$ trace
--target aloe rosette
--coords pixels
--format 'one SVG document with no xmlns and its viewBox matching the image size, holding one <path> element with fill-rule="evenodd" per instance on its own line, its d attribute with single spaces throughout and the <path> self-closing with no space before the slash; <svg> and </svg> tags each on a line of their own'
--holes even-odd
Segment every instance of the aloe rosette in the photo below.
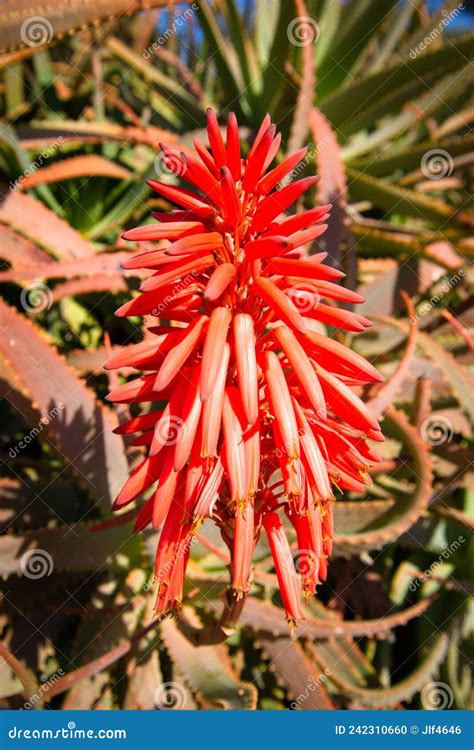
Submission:
<svg viewBox="0 0 474 750">
<path fill-rule="evenodd" d="M 343 273 L 323 262 L 327 253 L 307 254 L 306 247 L 326 230 L 330 206 L 319 206 L 290 216 L 285 213 L 319 178 L 288 179 L 305 157 L 305 148 L 288 156 L 272 168 L 281 140 L 267 115 L 245 158 L 242 154 L 236 117 L 230 113 L 224 140 L 214 111 L 207 111 L 209 148 L 196 138 L 194 154 L 162 145 L 162 162 L 190 187 L 179 187 L 160 181 L 150 181 L 151 188 L 178 208 L 153 214 L 158 222 L 126 231 L 125 239 L 157 242 L 156 248 L 136 255 L 126 262 L 125 268 L 152 271 L 141 286 L 141 294 L 118 309 L 118 316 L 147 316 L 148 334 L 141 343 L 115 351 L 106 363 L 109 368 L 133 367 L 144 374 L 114 389 L 107 398 L 116 403 L 154 403 L 150 410 L 123 422 L 117 430 L 123 436 L 138 433 L 133 442 L 146 447 L 147 455 L 130 476 L 115 502 L 116 510 L 146 496 L 137 514 L 135 528 L 138 532 L 150 527 L 161 530 L 156 557 L 157 609 L 160 614 L 180 607 L 191 542 L 202 521 L 213 518 L 230 552 L 231 596 L 240 599 L 250 590 L 253 550 L 263 529 L 268 538 L 287 619 L 292 624 L 302 616 L 301 597 L 313 594 L 318 583 L 326 578 L 333 537 L 333 488 L 360 492 L 369 481 L 368 468 L 379 459 L 373 442 L 382 440 L 381 428 L 352 388 L 382 379 L 377 370 L 358 354 L 324 333 L 324 325 L 359 333 L 371 325 L 367 319 L 334 303 L 362 303 L 360 295 L 339 285 Z M 286 531 L 294 528 L 297 550 L 291 548 Z"/>
</svg>

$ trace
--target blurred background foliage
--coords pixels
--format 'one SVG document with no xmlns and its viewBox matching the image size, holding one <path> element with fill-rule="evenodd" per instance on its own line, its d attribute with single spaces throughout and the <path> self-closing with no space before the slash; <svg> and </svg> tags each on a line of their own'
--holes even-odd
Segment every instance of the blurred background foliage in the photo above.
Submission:
<svg viewBox="0 0 474 750">
<path fill-rule="evenodd" d="M 4 707 L 103 708 L 298 708 L 468 707 L 470 698 L 472 551 L 474 492 L 472 482 L 473 303 L 472 295 L 474 136 L 472 3 L 377 0 L 204 0 L 176 4 L 101 1 L 78 9 L 63 2 L 18 24 L 10 10 L 27 6 L 21 1 L 2 4 L 0 72 L 0 166 L 3 173 L 0 208 L 0 384 L 2 397 L 0 508 L 1 633 L 0 698 Z M 384 457 L 365 496 L 348 493 L 337 502 L 335 551 L 328 580 L 306 608 L 306 618 L 293 641 L 285 625 L 268 548 L 260 544 L 251 599 L 225 645 L 196 646 L 195 631 L 213 620 L 227 581 L 225 548 L 205 524 L 192 550 L 183 618 L 153 623 L 153 535 L 135 537 L 128 513 L 112 520 L 109 506 L 141 450 L 111 432 L 117 418 L 102 401 L 115 376 L 101 368 L 108 349 L 141 340 L 141 320 L 114 319 L 113 312 L 140 285 L 135 272 L 121 272 L 120 263 L 137 248 L 121 239 L 122 230 L 145 221 L 152 210 L 170 207 L 151 194 L 144 180 L 157 176 L 172 181 L 159 156 L 161 142 L 189 147 L 202 130 L 208 105 L 224 117 L 235 110 L 245 143 L 269 110 L 282 133 L 282 154 L 310 143 L 309 154 L 298 175 L 320 173 L 313 201 L 334 204 L 330 226 L 319 246 L 347 273 L 345 283 L 367 297 L 359 311 L 375 320 L 371 332 L 353 338 L 352 345 L 382 369 L 387 383 L 364 394 L 375 414 L 384 415 Z M 327 331 L 342 340 L 342 331 Z"/>
</svg>

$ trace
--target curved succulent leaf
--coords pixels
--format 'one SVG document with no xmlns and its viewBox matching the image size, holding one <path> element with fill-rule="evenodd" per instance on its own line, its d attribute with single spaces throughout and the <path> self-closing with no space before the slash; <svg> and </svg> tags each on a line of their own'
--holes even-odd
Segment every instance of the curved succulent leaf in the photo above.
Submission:
<svg viewBox="0 0 474 750">
<path fill-rule="evenodd" d="M 40 432 L 44 428 L 56 449 L 62 454 L 87 491 L 92 494 L 103 508 L 108 510 L 128 472 L 128 464 L 122 439 L 111 432 L 116 423 L 110 413 L 94 396 L 49 343 L 41 330 L 0 300 L 2 327 L 0 334 L 0 348 L 13 380 L 9 383 L 2 383 L 2 392 L 21 412 L 24 408 L 25 395 L 35 406 L 29 417 L 33 428 Z M 39 420 L 49 414 L 46 429 Z"/>
</svg>

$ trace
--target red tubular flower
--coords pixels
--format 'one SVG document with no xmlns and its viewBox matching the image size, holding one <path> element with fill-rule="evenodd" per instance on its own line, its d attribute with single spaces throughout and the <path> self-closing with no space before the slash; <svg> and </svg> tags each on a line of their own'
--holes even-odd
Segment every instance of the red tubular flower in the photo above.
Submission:
<svg viewBox="0 0 474 750">
<path fill-rule="evenodd" d="M 165 163 L 191 187 L 181 188 L 151 180 L 151 188 L 178 207 L 168 214 L 155 213 L 159 223 L 133 229 L 123 235 L 130 240 L 158 241 L 156 249 L 135 255 L 125 267 L 149 269 L 151 273 L 141 286 L 141 295 L 125 304 L 116 314 L 154 316 L 157 320 L 144 341 L 112 355 L 106 365 L 111 368 L 130 366 L 146 373 L 112 391 L 107 398 L 118 403 L 156 403 L 154 410 L 134 417 L 117 429 L 122 434 L 139 433 L 133 443 L 147 447 L 148 455 L 129 477 L 114 506 L 120 509 L 146 493 L 150 495 L 138 512 L 135 529 L 162 528 L 156 559 L 156 578 L 159 586 L 157 608 L 160 613 L 180 606 L 191 542 L 202 520 L 213 517 L 231 553 L 231 587 L 237 599 L 246 593 L 250 586 L 252 553 L 263 524 L 268 539 L 288 620 L 292 623 L 301 616 L 300 594 L 313 595 L 317 584 L 326 577 L 333 536 L 332 486 L 360 492 L 369 481 L 367 468 L 378 459 L 376 449 L 366 441 L 383 440 L 378 424 L 351 388 L 382 379 L 374 367 L 348 348 L 321 333 L 323 324 L 355 332 L 365 330 L 371 323 L 360 315 L 334 306 L 334 301 L 357 303 L 363 298 L 337 284 L 343 273 L 323 263 L 326 253 L 308 256 L 304 246 L 325 232 L 330 206 L 317 207 L 289 217 L 284 212 L 318 181 L 316 176 L 281 184 L 307 152 L 303 149 L 269 170 L 280 141 L 267 115 L 246 158 L 242 158 L 236 119 L 231 113 L 224 142 L 214 112 L 208 111 L 209 150 L 196 138 L 196 157 L 163 147 Z M 283 508 L 296 535 L 298 549 L 292 553 L 278 509 Z"/>
</svg>

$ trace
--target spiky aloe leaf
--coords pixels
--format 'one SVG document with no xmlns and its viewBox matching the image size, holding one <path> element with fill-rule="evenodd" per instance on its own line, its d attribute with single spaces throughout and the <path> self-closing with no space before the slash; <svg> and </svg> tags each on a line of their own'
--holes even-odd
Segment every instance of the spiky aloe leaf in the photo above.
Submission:
<svg viewBox="0 0 474 750">
<path fill-rule="evenodd" d="M 37 481 L 27 480 L 28 483 L 18 478 L 5 477 L 0 479 L 0 531 L 19 532 L 26 530 L 44 527 L 51 519 L 51 512 L 62 519 L 63 523 L 73 523 L 77 517 L 81 517 L 87 509 L 87 504 L 77 488 L 73 487 L 64 477 L 57 478 L 52 483 L 48 477 Z M 40 496 L 44 502 L 34 502 Z M 65 496 L 69 497 L 66 505 L 64 501 Z"/>
<path fill-rule="evenodd" d="M 100 404 L 46 338 L 41 329 L 26 320 L 12 308 L 0 301 L 2 328 L 0 332 L 0 348 L 12 381 L 2 387 L 3 393 L 21 412 L 25 410 L 25 396 L 33 406 L 28 416 L 32 428 L 44 427 L 54 446 L 63 456 L 88 493 L 93 495 L 102 508 L 108 510 L 129 471 L 123 441 L 111 432 L 116 423 L 107 408 Z M 40 424 L 39 419 L 49 414 L 47 426 Z"/>
<path fill-rule="evenodd" d="M 262 76 L 263 80 L 262 87 L 262 91 L 265 92 L 265 99 L 268 104 L 269 111 L 273 112 L 282 94 L 281 76 L 284 71 L 285 60 L 287 59 L 290 42 L 288 34 L 288 27 L 294 14 L 294 7 L 293 3 L 287 2 L 279 3 L 278 10 L 278 18 L 272 40 L 271 45 Z"/>
<path fill-rule="evenodd" d="M 369 38 L 374 35 L 387 14 L 395 5 L 393 0 L 383 4 L 373 0 L 364 0 L 354 4 L 344 5 L 339 28 L 330 52 L 326 57 L 320 67 L 318 75 L 319 81 L 317 90 L 319 96 L 324 97 L 329 92 L 339 87 L 349 75 L 351 69 L 364 51 Z M 371 19 L 369 26 L 367 24 L 367 18 Z"/>
<path fill-rule="evenodd" d="M 115 275 L 102 274 L 89 278 L 84 278 L 67 281 L 56 286 L 53 291 L 53 301 L 57 302 L 67 297 L 71 298 L 77 295 L 96 293 L 110 293 L 125 292 L 129 290 L 127 282 L 123 277 L 117 274 Z"/>
<path fill-rule="evenodd" d="M 34 281 L 42 278 L 47 279 L 63 278 L 70 279 L 80 276 L 90 276 L 94 277 L 98 275 L 127 276 L 137 276 L 137 272 L 122 271 L 121 266 L 127 259 L 133 256 L 134 252 L 121 251 L 100 253 L 91 258 L 66 262 L 32 263 L 23 269 L 14 269 L 6 271 L 0 271 L 0 282 L 15 281 Z"/>
<path fill-rule="evenodd" d="M 447 220 L 451 220 L 456 224 L 471 224 L 473 219 L 465 214 L 456 213 L 455 209 L 441 201 L 430 198 L 415 191 L 389 184 L 378 179 L 349 168 L 347 168 L 347 174 L 351 187 L 351 198 L 358 200 L 369 200 L 377 207 L 383 209 L 388 213 L 397 212 L 410 216 L 421 218 L 440 226 Z"/>
<path fill-rule="evenodd" d="M 122 180 L 130 178 L 131 172 L 124 167 L 114 163 L 98 155 L 91 154 L 87 155 L 79 156 L 69 158 L 44 167 L 40 167 L 31 174 L 26 176 L 21 183 L 22 189 L 28 189 L 43 184 L 49 184 L 80 177 L 88 177 L 90 178 L 99 176 Z"/>
<path fill-rule="evenodd" d="M 434 237 L 432 233 L 424 239 L 422 233 L 403 233 L 395 231 L 383 231 L 376 227 L 366 225 L 365 223 L 356 221 L 350 226 L 356 240 L 358 253 L 362 257 L 370 257 L 383 258 L 393 257 L 399 259 L 404 259 L 405 257 L 424 254 L 426 246 Z M 371 300 L 366 303 L 370 305 Z M 386 296 L 386 289 L 384 293 Z"/>
<path fill-rule="evenodd" d="M 325 684 L 327 677 L 324 671 L 319 671 L 304 651 L 301 645 L 287 637 L 274 639 L 259 639 L 256 645 L 262 649 L 264 656 L 270 663 L 269 668 L 271 672 L 275 673 L 278 683 L 286 689 L 292 708 L 300 710 L 329 710 L 335 708 L 328 694 Z"/>
<path fill-rule="evenodd" d="M 0 643 L 0 657 L 7 666 L 19 680 L 23 688 L 22 693 L 27 698 L 35 694 L 38 689 L 35 677 L 31 671 L 2 643 Z"/>
<path fill-rule="evenodd" d="M 45 266 L 52 263 L 55 260 L 45 251 L 38 247 L 32 242 L 14 231 L 5 225 L 0 225 L 0 257 L 8 262 L 12 269 L 25 270 L 31 268 L 36 268 L 37 272 L 41 268 L 42 273 Z"/>
<path fill-rule="evenodd" d="M 95 253 L 95 248 L 65 221 L 59 218 L 56 214 L 41 203 L 29 195 L 22 194 L 18 191 L 13 191 L 8 193 L 0 206 L 0 223 L 4 223 L 20 234 L 25 236 L 40 247 L 44 248 L 60 259 L 67 260 L 92 257 Z"/>
<path fill-rule="evenodd" d="M 407 310 L 410 322 L 409 334 L 403 355 L 391 376 L 378 388 L 374 388 L 370 399 L 368 403 L 368 407 L 372 414 L 379 420 L 391 404 L 395 403 L 395 398 L 402 385 L 410 365 L 410 362 L 415 350 L 418 330 L 418 326 L 415 309 L 412 300 L 405 294 L 402 295 L 407 306 Z"/>
<path fill-rule="evenodd" d="M 424 443 L 416 430 L 408 421 L 405 415 L 391 407 L 387 412 L 387 417 L 396 434 L 402 442 L 403 448 L 412 459 L 410 467 L 410 475 L 415 484 L 413 491 L 406 497 L 397 501 L 393 509 L 387 513 L 380 528 L 371 529 L 354 534 L 340 535 L 335 538 L 335 546 L 338 552 L 342 553 L 351 551 L 379 548 L 385 544 L 390 543 L 413 525 L 426 508 L 430 498 L 432 487 L 432 478 L 431 463 Z"/>
<path fill-rule="evenodd" d="M 136 631 L 144 612 L 147 600 L 144 595 L 144 586 L 146 579 L 145 572 L 133 568 L 123 580 L 119 577 L 111 595 L 107 595 L 106 590 L 110 588 L 110 583 L 100 586 L 92 603 L 97 607 L 95 616 L 84 617 L 75 642 L 75 653 L 80 654 L 79 664 L 86 664 L 109 652 L 123 641 L 130 639 Z M 113 707 L 113 683 L 109 672 L 105 670 L 99 673 L 75 682 L 67 693 L 61 709 L 81 710 Z"/>
<path fill-rule="evenodd" d="M 439 49 L 429 50 L 424 54 L 417 55 L 415 59 L 409 59 L 396 62 L 382 71 L 356 80 L 343 87 L 334 89 L 320 105 L 323 112 L 335 127 L 342 127 L 347 119 L 347 101 L 364 102 L 365 106 L 370 106 L 379 98 L 385 82 L 389 79 L 393 97 L 397 96 L 397 88 L 416 78 L 419 82 L 419 90 L 423 91 L 425 86 L 424 81 L 425 76 L 430 74 L 434 71 L 445 74 L 449 71 L 455 70 L 464 64 L 466 59 L 471 59 L 473 54 L 473 42 L 474 34 L 469 34 L 464 37 L 456 39 L 455 43 L 444 45 Z"/>
<path fill-rule="evenodd" d="M 0 537 L 0 570 L 2 575 L 23 574 L 32 577 L 35 573 L 35 560 L 40 569 L 44 569 L 44 575 L 50 575 L 54 572 L 58 574 L 69 572 L 99 572 L 105 568 L 117 571 L 125 569 L 133 563 L 137 565 L 142 562 L 143 556 L 140 541 L 133 537 L 126 528 L 115 528 L 93 533 L 87 524 L 77 524 L 69 526 L 61 526 L 54 528 L 37 529 L 17 534 L 10 534 Z"/>
<path fill-rule="evenodd" d="M 325 0 L 320 16 L 319 23 L 320 35 L 316 45 L 315 54 L 316 64 L 318 70 L 330 53 L 336 37 L 340 28 L 341 18 L 341 13 L 344 5 L 338 0 Z"/>
<path fill-rule="evenodd" d="M 162 636 L 168 652 L 194 694 L 203 708 L 237 709 L 255 709 L 257 694 L 255 686 L 239 681 L 232 670 L 229 655 L 225 646 L 203 646 L 195 647 L 181 632 L 171 619 L 167 619 L 161 625 Z M 198 619 L 187 609 L 186 614 L 195 623 Z"/>
<path fill-rule="evenodd" d="M 376 619 L 355 621 L 332 621 L 327 619 L 308 617 L 299 624 L 296 634 L 300 639 L 322 639 L 331 638 L 385 636 L 395 627 L 406 624 L 410 620 L 419 616 L 430 606 L 432 600 L 426 599 L 405 610 Z M 245 604 L 242 619 L 242 624 L 259 632 L 269 634 L 274 637 L 287 636 L 288 632 L 287 626 L 281 617 L 281 610 L 272 604 L 255 599 L 249 598 Z"/>
<path fill-rule="evenodd" d="M 330 676 L 340 689 L 357 700 L 360 708 L 393 708 L 403 701 L 408 701 L 426 685 L 438 670 L 446 654 L 449 643 L 449 638 L 447 634 L 441 633 L 430 642 L 424 649 L 426 655 L 417 668 L 407 677 L 388 688 L 364 689 L 355 686 L 342 676 L 341 672 L 335 672 Z M 318 660 L 323 667 L 330 670 L 332 662 L 324 657 L 323 649 L 318 649 Z"/>
<path fill-rule="evenodd" d="M 83 28 L 88 25 L 95 26 L 102 20 L 128 15 L 141 10 L 143 6 L 139 0 L 99 0 L 90 6 L 84 6 L 80 4 L 72 4 L 66 0 L 61 0 L 45 10 L 44 6 L 32 4 L 29 0 L 17 0 L 14 8 L 9 6 L 8 2 L 3 2 L 0 29 L 2 41 L 1 51 L 17 49 L 32 41 L 37 42 L 36 36 L 30 37 L 26 33 L 26 42 L 20 34 L 22 19 L 40 16 L 45 19 L 44 42 L 49 43 L 53 37 L 60 38 L 64 35 Z M 160 7 L 168 4 L 168 0 L 149 0 L 149 7 Z M 36 51 L 35 46 L 30 46 L 30 54 Z"/>
<path fill-rule="evenodd" d="M 117 38 L 113 37 L 108 37 L 106 41 L 106 47 L 123 62 L 130 65 L 148 81 L 154 84 L 166 94 L 171 100 L 167 99 L 169 105 L 173 110 L 179 106 L 193 117 L 193 121 L 202 124 L 205 122 L 203 110 L 198 101 L 177 82 L 163 73 L 157 68 L 153 66 L 144 58 L 143 54 L 139 54 L 130 49 L 127 45 Z"/>
<path fill-rule="evenodd" d="M 465 412 L 474 420 L 474 405 L 471 396 L 474 386 L 473 378 L 466 368 L 462 366 L 450 352 L 445 350 L 432 336 L 420 330 L 417 335 L 417 344 L 442 372 L 450 383 L 454 394 L 457 397 Z M 404 321 L 396 319 L 374 316 L 379 322 L 390 325 L 408 335 L 410 330 L 409 324 Z"/>
<path fill-rule="evenodd" d="M 317 172 L 321 179 L 316 188 L 318 201 L 323 204 L 332 203 L 332 214 L 328 229 L 320 244 L 330 255 L 335 265 L 342 261 L 342 246 L 347 234 L 346 210 L 347 206 L 347 183 L 345 169 L 341 156 L 336 134 L 331 125 L 319 109 L 313 107 L 309 120 L 309 126 L 315 148 L 315 157 Z"/>
<path fill-rule="evenodd" d="M 375 177 L 388 176 L 394 173 L 418 168 L 424 155 L 435 148 L 442 148 L 452 157 L 474 150 L 474 135 L 469 134 L 462 136 L 456 136 L 439 141 L 429 140 L 413 145 L 405 146 L 397 146 L 389 148 L 386 153 L 379 155 L 377 159 L 362 159 L 351 161 L 351 166 L 357 170 L 371 175 Z"/>
<path fill-rule="evenodd" d="M 220 29 L 214 13 L 207 3 L 203 0 L 199 0 L 199 17 L 211 55 L 215 62 L 219 75 L 220 80 L 233 99 L 235 98 L 236 104 L 242 101 L 242 97 L 241 93 L 245 88 L 244 81 L 242 75 L 242 70 L 239 66 L 237 60 L 230 57 L 228 53 L 228 46 Z"/>
<path fill-rule="evenodd" d="M 365 655 L 360 646 L 351 638 L 321 640 L 305 643 L 305 650 L 319 671 L 327 676 L 327 685 L 330 693 L 337 692 L 336 682 L 332 678 L 331 674 L 341 672 L 343 677 L 357 688 L 375 688 L 379 686 L 379 682 L 376 669 Z M 322 667 L 318 655 L 322 651 L 325 656 L 324 662 L 332 662 L 332 668 Z"/>
<path fill-rule="evenodd" d="M 420 83 L 415 81 L 410 82 L 397 89 L 395 97 L 392 93 L 381 97 L 370 106 L 359 106 L 355 111 L 353 116 L 344 126 L 344 135 L 347 137 L 369 127 L 374 123 L 385 118 L 378 128 L 356 142 L 348 144 L 344 149 L 344 156 L 348 160 L 366 153 L 396 139 L 410 128 L 416 126 L 417 118 L 415 111 L 423 111 L 426 117 L 441 112 L 443 106 L 455 101 L 466 92 L 473 79 L 470 62 L 463 69 L 461 75 L 457 70 L 441 78 L 432 74 L 426 77 L 419 96 Z M 408 101 L 413 103 L 413 108 L 398 113 L 400 108 Z"/>
<path fill-rule="evenodd" d="M 175 132 L 149 125 L 144 127 L 124 126 L 114 122 L 91 122 L 80 120 L 63 120 L 58 118 L 33 121 L 33 129 L 20 141 L 24 148 L 35 150 L 40 150 L 58 141 L 60 135 L 62 139 L 58 146 L 58 150 L 67 149 L 72 145 L 78 145 L 111 141 L 122 143 L 143 144 L 158 149 L 160 142 L 165 142 L 171 145 L 177 142 L 178 138 Z"/>
<path fill-rule="evenodd" d="M 348 501 L 340 501 L 336 502 L 334 512 L 335 527 L 336 535 L 342 538 L 347 534 L 356 533 L 369 527 L 379 525 L 382 519 L 386 517 L 386 514 L 392 510 L 397 501 L 393 498 L 380 500 Z"/>
<path fill-rule="evenodd" d="M 128 684 L 123 706 L 127 710 L 152 710 L 157 708 L 156 694 L 164 680 L 160 666 L 159 651 L 159 636 L 152 631 L 141 643 L 128 668 Z M 193 708 L 192 699 L 186 708 Z"/>
<path fill-rule="evenodd" d="M 301 71 L 299 88 L 288 143 L 288 152 L 296 151 L 304 145 L 309 127 L 308 122 L 312 109 L 316 76 L 314 53 L 311 44 L 305 44 L 301 50 Z M 314 30 L 312 26 L 304 0 L 295 0 L 295 7 L 299 18 L 300 32 L 310 38 Z"/>
</svg>

